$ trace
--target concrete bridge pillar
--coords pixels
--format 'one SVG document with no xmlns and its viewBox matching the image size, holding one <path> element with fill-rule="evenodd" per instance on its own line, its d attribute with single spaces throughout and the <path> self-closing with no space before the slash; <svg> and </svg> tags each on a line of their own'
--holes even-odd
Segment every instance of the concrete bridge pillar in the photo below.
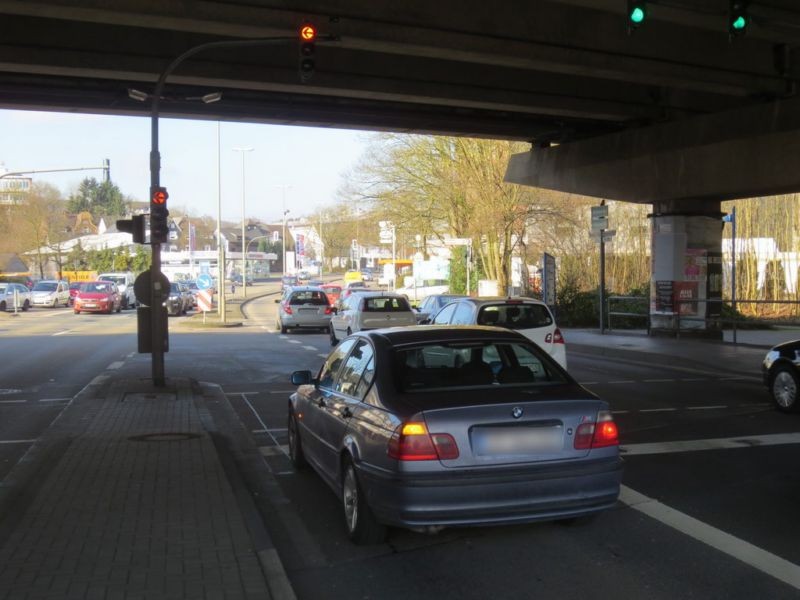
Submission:
<svg viewBox="0 0 800 600">
<path fill-rule="evenodd" d="M 708 323 L 703 319 L 720 315 L 721 303 L 708 300 L 721 300 L 722 286 L 722 224 L 719 200 L 675 199 L 655 202 L 652 220 L 650 313 L 651 317 L 651 334 L 682 335 L 694 335 L 721 338 L 722 332 L 717 323 Z"/>
</svg>

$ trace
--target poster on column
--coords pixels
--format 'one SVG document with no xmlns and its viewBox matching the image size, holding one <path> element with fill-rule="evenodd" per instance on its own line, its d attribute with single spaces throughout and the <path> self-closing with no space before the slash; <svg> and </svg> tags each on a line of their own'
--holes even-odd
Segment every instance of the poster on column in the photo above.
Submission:
<svg viewBox="0 0 800 600">
<path fill-rule="evenodd" d="M 675 311 L 673 294 L 674 290 L 673 281 L 663 281 L 659 280 L 654 282 L 654 289 L 651 293 L 651 297 L 654 301 L 651 307 L 651 311 L 655 313 L 666 314 L 674 314 Z"/>
<path fill-rule="evenodd" d="M 684 281 L 682 282 L 674 282 L 674 297 L 678 314 L 682 316 L 696 316 L 698 313 L 698 281 Z"/>
<path fill-rule="evenodd" d="M 707 303 L 698 301 L 706 299 L 708 263 L 707 250 L 703 248 L 687 248 L 684 257 L 683 282 L 676 282 L 676 299 L 684 300 L 684 302 L 677 302 L 679 315 L 691 316 L 705 315 Z"/>
</svg>

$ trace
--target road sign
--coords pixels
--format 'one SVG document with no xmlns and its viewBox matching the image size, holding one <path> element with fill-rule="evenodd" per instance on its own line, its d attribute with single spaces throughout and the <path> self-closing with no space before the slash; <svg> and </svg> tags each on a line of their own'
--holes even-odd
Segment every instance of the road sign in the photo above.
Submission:
<svg viewBox="0 0 800 600">
<path fill-rule="evenodd" d="M 591 227 L 593 231 L 597 231 L 607 229 L 608 225 L 608 206 L 604 205 L 596 206 L 591 207 Z"/>
<path fill-rule="evenodd" d="M 602 242 L 610 242 L 616 234 L 616 230 L 594 230 L 589 232 L 590 237 L 595 241 L 600 242 L 600 237 L 602 233 Z"/>
<path fill-rule="evenodd" d="M 141 273 L 136 279 L 134 283 L 134 294 L 139 303 L 149 307 L 151 303 L 151 271 L 148 270 Z M 157 277 L 156 294 L 156 300 L 162 303 L 167 300 L 170 290 L 170 282 L 163 273 L 159 272 Z"/>
<path fill-rule="evenodd" d="M 196 281 L 197 287 L 201 290 L 207 290 L 213 286 L 213 279 L 209 274 L 205 273 L 198 276 Z"/>
<path fill-rule="evenodd" d="M 205 289 L 201 289 L 197 295 L 197 305 L 199 310 L 203 312 L 208 312 L 213 309 L 212 298 L 212 294 L 209 290 Z"/>
</svg>

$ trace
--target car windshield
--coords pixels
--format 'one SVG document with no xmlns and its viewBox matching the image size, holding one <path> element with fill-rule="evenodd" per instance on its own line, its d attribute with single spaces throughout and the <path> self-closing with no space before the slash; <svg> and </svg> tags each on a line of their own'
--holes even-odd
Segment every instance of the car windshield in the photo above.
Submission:
<svg viewBox="0 0 800 600">
<path fill-rule="evenodd" d="M 40 291 L 51 292 L 57 289 L 57 282 L 39 282 L 34 286 L 33 291 Z"/>
<path fill-rule="evenodd" d="M 170 290 L 171 294 L 180 294 L 181 290 L 179 284 L 174 282 L 170 284 Z"/>
<path fill-rule="evenodd" d="M 553 321 L 549 311 L 546 306 L 539 304 L 526 303 L 512 304 L 500 304 L 483 306 L 479 311 L 476 324 L 498 326 L 510 329 L 526 329 L 542 327 L 552 325 Z"/>
<path fill-rule="evenodd" d="M 563 383 L 567 380 L 560 372 L 549 366 L 547 359 L 530 344 L 509 342 L 430 344 L 396 351 L 396 380 L 398 388 L 404 391 L 418 391 L 479 386 L 497 386 L 526 385 L 542 383 Z"/>
<path fill-rule="evenodd" d="M 125 276 L 103 276 L 99 278 L 99 279 L 103 281 L 110 281 L 119 284 L 124 284 L 125 280 Z"/>
<path fill-rule="evenodd" d="M 102 282 L 90 282 L 82 284 L 80 290 L 81 292 L 92 293 L 107 293 L 111 292 L 112 287 L 110 282 L 108 283 L 100 281 Z"/>
<path fill-rule="evenodd" d="M 411 310 L 409 305 L 405 298 L 399 297 L 369 297 L 364 299 L 363 310 L 365 312 L 398 312 L 409 311 Z"/>
</svg>

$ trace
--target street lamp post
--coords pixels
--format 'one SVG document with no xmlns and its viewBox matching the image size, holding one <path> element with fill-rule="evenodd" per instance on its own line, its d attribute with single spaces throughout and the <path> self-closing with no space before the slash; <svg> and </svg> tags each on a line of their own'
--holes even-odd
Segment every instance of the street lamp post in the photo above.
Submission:
<svg viewBox="0 0 800 600">
<path fill-rule="evenodd" d="M 242 240 L 241 244 L 242 250 L 242 287 L 243 297 L 247 298 L 246 287 L 246 244 L 245 223 L 246 219 L 245 214 L 245 154 L 254 150 L 252 147 L 236 147 L 232 149 L 236 152 L 241 152 L 242 160 Z"/>
<path fill-rule="evenodd" d="M 219 297 L 217 308 L 220 320 L 223 325 L 227 323 L 225 288 L 225 260 L 221 229 L 222 219 L 222 205 L 221 196 L 222 192 L 221 179 L 221 125 L 218 120 L 217 125 L 217 170 L 218 188 L 217 192 L 218 196 L 217 211 L 217 248 L 218 254 L 217 277 L 217 285 Z"/>
<path fill-rule="evenodd" d="M 282 230 L 282 264 L 283 276 L 286 276 L 287 272 L 286 265 L 286 215 L 291 211 L 286 208 L 286 190 L 291 188 L 291 185 L 282 184 L 273 186 L 282 189 L 282 219 L 283 223 Z"/>
</svg>

